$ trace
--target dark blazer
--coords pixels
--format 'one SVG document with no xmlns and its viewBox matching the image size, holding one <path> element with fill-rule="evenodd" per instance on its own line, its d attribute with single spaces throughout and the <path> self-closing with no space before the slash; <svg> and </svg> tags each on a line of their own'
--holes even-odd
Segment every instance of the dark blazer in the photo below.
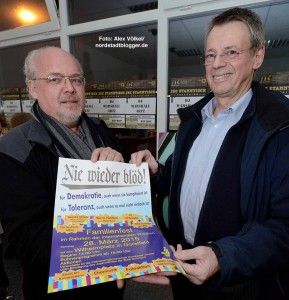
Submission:
<svg viewBox="0 0 289 300">
<path fill-rule="evenodd" d="M 48 276 L 52 235 L 52 229 L 58 162 L 59 158 L 55 150 L 52 138 L 38 121 L 33 119 L 7 132 L 0 141 L 0 214 L 6 237 L 17 251 L 21 259 L 24 270 L 24 291 L 26 299 L 46 299 L 46 293 L 48 284 Z M 99 293 L 102 288 L 106 294 L 121 299 L 123 291 L 117 290 L 115 281 L 108 284 L 103 284 L 69 291 L 50 294 L 47 299 L 85 299 L 87 291 L 93 294 Z M 129 158 L 128 153 L 108 128 L 103 121 L 92 117 L 88 123 L 91 132 L 98 132 L 103 140 L 105 145 L 115 149 L 122 153 L 127 162 Z"/>
</svg>

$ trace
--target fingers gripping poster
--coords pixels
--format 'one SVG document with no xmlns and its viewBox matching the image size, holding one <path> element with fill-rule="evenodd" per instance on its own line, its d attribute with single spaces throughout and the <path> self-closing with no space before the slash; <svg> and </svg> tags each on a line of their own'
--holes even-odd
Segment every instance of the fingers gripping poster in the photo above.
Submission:
<svg viewBox="0 0 289 300">
<path fill-rule="evenodd" d="M 59 161 L 53 225 L 52 247 L 48 285 L 48 293 L 57 292 L 127 278 L 165 271 L 183 272 L 166 241 L 156 225 L 152 216 L 150 182 L 148 166 L 145 162 L 139 167 L 133 164 L 103 161 L 94 163 L 88 160 L 83 160 L 60 158 Z"/>
</svg>

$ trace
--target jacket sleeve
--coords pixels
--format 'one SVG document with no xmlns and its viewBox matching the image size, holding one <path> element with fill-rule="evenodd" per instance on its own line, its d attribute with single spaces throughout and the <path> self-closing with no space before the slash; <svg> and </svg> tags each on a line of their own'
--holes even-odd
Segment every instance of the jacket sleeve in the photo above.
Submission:
<svg viewBox="0 0 289 300">
<path fill-rule="evenodd" d="M 153 182 L 153 187 L 155 188 L 156 192 L 163 194 L 164 196 L 168 196 L 170 192 L 171 180 L 171 173 L 172 159 L 173 155 L 171 154 L 167 159 L 164 165 L 160 163 L 159 164 L 159 168 L 157 176 Z"/>
<path fill-rule="evenodd" d="M 252 186 L 249 193 L 249 199 L 246 199 L 247 203 L 246 209 L 243 213 L 246 223 L 240 232 L 235 236 L 229 237 L 225 237 L 215 242 L 224 255 L 218 259 L 221 270 L 219 278 L 219 283 L 238 281 L 256 277 L 261 277 L 281 271 L 289 270 L 289 165 L 289 130 L 283 130 L 272 138 L 262 155 L 255 173 Z"/>
<path fill-rule="evenodd" d="M 45 155 L 45 149 L 43 148 L 38 150 L 34 149 L 28 159 L 23 163 L 16 160 L 4 154 L 0 154 L 0 207 L 1 219 L 7 239 L 14 245 L 21 259 L 37 265 L 40 267 L 45 267 L 49 266 L 51 244 L 55 194 L 55 181 L 57 169 L 58 158 L 50 155 Z"/>
</svg>

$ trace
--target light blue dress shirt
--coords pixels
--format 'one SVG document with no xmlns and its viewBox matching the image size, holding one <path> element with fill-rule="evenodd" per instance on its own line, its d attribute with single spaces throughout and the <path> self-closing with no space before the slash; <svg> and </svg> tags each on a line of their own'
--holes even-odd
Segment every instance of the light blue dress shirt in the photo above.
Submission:
<svg viewBox="0 0 289 300">
<path fill-rule="evenodd" d="M 213 114 L 216 104 L 216 99 L 214 98 L 204 106 L 201 112 L 202 116 L 203 124 L 201 132 L 194 142 L 189 154 L 184 179 L 182 184 L 180 202 L 182 220 L 184 225 L 184 232 L 187 242 L 194 244 L 194 240 L 198 222 L 199 216 L 204 199 L 208 183 L 214 163 L 222 143 L 229 129 L 240 120 L 252 97 L 252 91 L 251 89 L 230 107 L 224 111 L 220 112 L 216 119 Z"/>
</svg>

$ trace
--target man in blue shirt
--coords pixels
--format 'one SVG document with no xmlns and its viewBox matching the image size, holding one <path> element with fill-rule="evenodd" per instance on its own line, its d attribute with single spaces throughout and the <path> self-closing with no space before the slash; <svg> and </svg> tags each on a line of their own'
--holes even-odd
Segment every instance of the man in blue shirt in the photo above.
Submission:
<svg viewBox="0 0 289 300">
<path fill-rule="evenodd" d="M 131 155 L 131 162 L 138 165 L 143 161 L 148 162 L 157 192 L 170 196 L 168 241 L 175 249 L 175 255 L 186 272 L 186 276 L 179 274 L 170 278 L 175 299 L 183 299 L 184 290 L 192 299 L 218 299 L 223 300 L 248 299 L 288 299 L 289 263 L 289 101 L 283 94 L 271 93 L 258 83 L 253 81 L 254 73 L 262 64 L 265 52 L 265 37 L 263 25 L 259 17 L 253 11 L 243 8 L 234 8 L 220 14 L 211 21 L 206 36 L 204 62 L 207 81 L 212 92 L 192 106 L 179 109 L 178 113 L 181 121 L 177 134 L 174 152 L 166 161 L 165 165 L 158 163 L 148 150 L 137 152 Z M 170 281 L 165 273 L 140 277 L 136 280 L 166 284 Z"/>
</svg>

